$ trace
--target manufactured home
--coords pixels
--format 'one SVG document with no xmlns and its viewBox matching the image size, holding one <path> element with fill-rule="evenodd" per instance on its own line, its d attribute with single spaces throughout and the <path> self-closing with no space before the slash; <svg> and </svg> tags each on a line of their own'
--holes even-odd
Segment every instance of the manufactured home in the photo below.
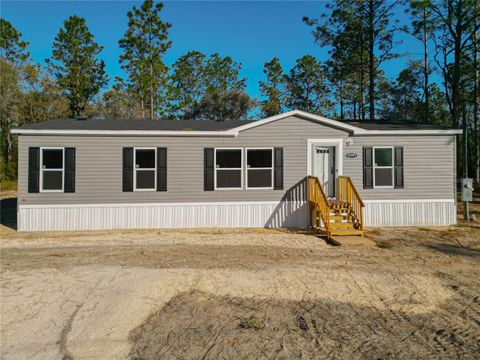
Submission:
<svg viewBox="0 0 480 360">
<path fill-rule="evenodd" d="M 293 111 L 257 121 L 228 121 L 222 122 L 194 120 L 162 121 L 141 120 L 77 119 L 55 120 L 18 127 L 11 132 L 18 134 L 18 231 L 138 228 L 229 227 L 328 227 L 330 232 L 360 233 L 364 226 L 401 226 L 448 225 L 456 222 L 455 183 L 456 140 L 457 130 L 415 123 L 394 123 L 383 121 L 361 122 L 341 122 L 300 111 Z"/>
</svg>

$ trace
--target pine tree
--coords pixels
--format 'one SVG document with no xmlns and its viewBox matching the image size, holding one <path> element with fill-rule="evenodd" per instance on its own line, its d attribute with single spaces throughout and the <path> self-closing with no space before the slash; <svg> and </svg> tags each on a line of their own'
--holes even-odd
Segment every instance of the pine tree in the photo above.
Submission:
<svg viewBox="0 0 480 360">
<path fill-rule="evenodd" d="M 261 94 L 267 99 L 261 101 L 260 105 L 262 110 L 262 117 L 269 117 L 279 114 L 283 111 L 285 92 L 285 78 L 283 69 L 278 58 L 276 57 L 270 61 L 265 63 L 263 72 L 266 76 L 266 81 L 261 81 L 259 82 Z"/>
<path fill-rule="evenodd" d="M 184 119 L 194 118 L 198 115 L 200 102 L 206 91 L 207 86 L 206 73 L 206 57 L 203 53 L 196 51 L 191 51 L 181 56 L 172 65 L 173 71 L 172 78 L 173 88 L 175 92 L 176 104 L 177 108 L 180 112 L 180 117 Z"/>
<path fill-rule="evenodd" d="M 429 3 L 429 7 L 434 21 L 436 25 L 436 35 L 433 39 L 435 43 L 435 54 L 434 58 L 436 63 L 440 69 L 444 78 L 447 102 L 449 103 L 452 121 L 452 125 L 456 128 L 460 127 L 463 104 L 465 95 L 463 90 L 467 76 L 465 69 L 465 65 L 468 55 L 468 51 L 472 45 L 472 41 L 474 32 L 472 30 L 478 18 L 479 10 L 475 0 L 442 0 Z"/>
<path fill-rule="evenodd" d="M 205 73 L 207 84 L 207 92 L 220 92 L 224 94 L 233 90 L 244 90 L 246 86 L 246 79 L 240 77 L 241 64 L 234 61 L 231 57 L 227 56 L 222 58 L 218 53 L 214 53 L 208 59 L 205 66 Z"/>
<path fill-rule="evenodd" d="M 225 93 L 217 91 L 213 91 L 207 92 L 200 103 L 199 118 L 204 119 L 208 119 L 217 121 L 240 120 L 245 120 L 248 116 L 248 112 L 254 104 L 248 95 L 241 90 L 234 89 Z"/>
<path fill-rule="evenodd" d="M 316 41 L 334 46 L 334 51 L 341 50 L 341 54 L 335 58 L 341 59 L 345 66 L 339 66 L 342 70 L 351 66 L 351 61 L 354 60 L 361 69 L 359 82 L 362 89 L 362 106 L 363 104 L 363 85 L 368 79 L 368 92 L 369 116 L 373 121 L 375 113 L 376 79 L 379 73 L 379 66 L 385 61 L 399 56 L 392 51 L 396 43 L 393 38 L 396 30 L 404 29 L 397 25 L 398 21 L 392 21 L 392 11 L 402 0 L 336 0 L 332 5 L 328 6 L 329 12 L 324 14 L 318 19 L 303 18 L 307 24 L 314 27 L 313 34 Z M 367 79 L 365 79 L 363 69 L 367 70 Z M 362 115 L 364 110 L 362 107 Z"/>
<path fill-rule="evenodd" d="M 16 153 L 15 139 L 11 132 L 12 126 L 20 120 L 20 110 L 22 103 L 21 83 L 25 74 L 24 70 L 26 67 L 25 61 L 29 58 L 29 54 L 27 50 L 28 42 L 22 40 L 21 33 L 16 30 L 11 23 L 0 17 L 0 121 L 1 139 L 2 139 L 0 151 L 1 159 L 1 173 L 5 176 L 10 178 L 15 177 L 16 169 L 15 153 Z"/>
<path fill-rule="evenodd" d="M 89 102 L 91 101 L 108 82 L 108 77 L 105 71 L 105 63 L 97 58 L 103 47 L 96 43 L 92 34 L 89 31 L 85 19 L 77 16 L 71 16 L 64 22 L 64 26 L 59 31 L 55 38 L 53 45 L 52 57 L 46 60 L 50 69 L 54 75 L 56 80 L 56 85 L 63 91 L 69 102 L 71 116 L 75 118 L 80 116 Z"/>
<path fill-rule="evenodd" d="M 432 18 L 430 6 L 430 0 L 409 0 L 410 11 L 412 18 L 412 34 L 422 43 L 423 49 L 423 95 L 425 103 L 425 108 L 423 116 L 424 122 L 428 123 L 430 120 L 430 105 L 429 82 L 429 76 L 431 72 L 429 58 L 429 42 L 434 30 L 435 25 Z"/>
<path fill-rule="evenodd" d="M 287 85 L 287 106 L 291 109 L 296 109 L 325 116 L 329 114 L 332 105 L 329 99 L 330 90 L 326 83 L 325 68 L 312 55 L 306 55 L 296 61 L 296 65 L 292 68 L 289 74 L 284 77 Z"/>
<path fill-rule="evenodd" d="M 145 115 L 145 109 L 149 108 L 149 118 L 154 119 L 156 112 L 159 112 L 161 105 L 158 101 L 163 99 L 158 95 L 166 90 L 161 88 L 167 83 L 165 77 L 168 72 L 167 68 L 163 61 L 163 58 L 166 52 L 171 46 L 171 41 L 168 40 L 168 34 L 171 24 L 161 21 L 160 14 L 164 4 L 160 3 L 154 4 L 153 0 L 145 0 L 139 9 L 135 5 L 132 10 L 128 12 L 128 28 L 123 38 L 118 42 L 123 52 L 119 59 L 123 69 L 128 73 L 129 88 L 137 93 L 141 104 L 143 118 Z"/>
<path fill-rule="evenodd" d="M 407 67 L 400 72 L 396 80 L 391 87 L 390 91 L 391 97 L 390 102 L 392 108 L 388 116 L 393 119 L 408 121 L 414 121 L 423 117 L 424 109 L 424 103 L 422 100 L 422 88 L 423 90 L 422 79 L 423 67 L 420 61 L 410 61 Z"/>
<path fill-rule="evenodd" d="M 30 55 L 27 49 L 29 43 L 21 39 L 22 34 L 16 30 L 11 23 L 4 19 L 0 17 L 0 56 L 2 60 L 10 62 L 26 61 Z"/>
</svg>

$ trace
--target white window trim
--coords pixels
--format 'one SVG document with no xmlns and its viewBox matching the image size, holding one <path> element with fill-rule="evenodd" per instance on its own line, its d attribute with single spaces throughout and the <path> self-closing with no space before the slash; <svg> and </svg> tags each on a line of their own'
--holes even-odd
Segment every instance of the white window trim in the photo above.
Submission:
<svg viewBox="0 0 480 360">
<path fill-rule="evenodd" d="M 40 192 L 51 193 L 57 193 L 64 192 L 64 188 L 65 166 L 65 148 L 63 147 L 40 147 L 40 175 L 39 184 Z M 46 150 L 62 150 L 62 168 L 52 169 L 44 169 L 43 166 L 43 151 Z M 43 189 L 43 172 L 45 171 L 62 171 L 62 183 L 61 181 L 62 188 L 60 189 Z"/>
<path fill-rule="evenodd" d="M 246 189 L 249 190 L 273 190 L 274 186 L 274 148 L 272 147 L 251 147 L 249 148 L 245 148 L 246 157 L 245 168 L 245 179 Z M 251 168 L 248 167 L 248 151 L 251 150 L 270 150 L 272 155 L 271 158 L 271 167 L 267 167 Z M 249 170 L 271 170 L 271 184 L 273 184 L 269 187 L 249 187 L 248 184 L 248 174 Z"/>
<path fill-rule="evenodd" d="M 394 147 L 392 146 L 374 146 L 373 149 L 373 157 L 372 155 L 373 161 L 372 160 L 373 170 L 373 187 L 379 189 L 383 188 L 388 189 L 393 189 L 394 187 Z M 375 155 L 376 148 L 377 149 L 391 149 L 392 157 L 392 165 L 390 166 L 376 166 Z M 376 174 L 375 170 L 377 169 L 391 169 L 392 175 L 392 185 L 384 186 L 376 186 Z"/>
<path fill-rule="evenodd" d="M 157 148 L 153 147 L 134 147 L 133 165 L 134 171 L 133 175 L 134 175 L 133 181 L 134 189 L 135 192 L 154 191 L 156 191 L 157 187 Z M 155 167 L 153 168 L 141 168 L 137 169 L 136 166 L 136 154 L 137 150 L 154 150 L 155 158 Z M 152 188 L 142 188 L 138 189 L 137 186 L 137 170 L 142 171 L 154 171 L 154 187 Z"/>
<path fill-rule="evenodd" d="M 228 190 L 243 190 L 244 181 L 243 180 L 243 148 L 233 147 L 220 147 L 218 148 L 214 148 L 214 190 L 221 190 L 219 191 Z M 216 164 L 217 150 L 240 150 L 241 154 L 241 163 L 240 161 L 241 167 L 239 168 L 217 168 Z M 218 188 L 217 185 L 217 170 L 240 170 L 240 177 L 241 183 L 240 187 L 228 188 Z"/>
</svg>

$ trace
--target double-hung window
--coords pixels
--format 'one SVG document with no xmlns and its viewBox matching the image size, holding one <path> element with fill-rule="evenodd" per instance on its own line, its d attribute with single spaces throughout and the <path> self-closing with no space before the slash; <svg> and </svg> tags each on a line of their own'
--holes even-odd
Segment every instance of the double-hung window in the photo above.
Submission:
<svg viewBox="0 0 480 360">
<path fill-rule="evenodd" d="M 246 177 L 247 189 L 273 189 L 273 148 L 257 148 L 255 149 L 246 149 L 247 162 Z"/>
<path fill-rule="evenodd" d="M 242 189 L 242 149 L 230 149 L 215 148 L 215 189 Z"/>
<path fill-rule="evenodd" d="M 387 188 L 392 188 L 393 186 L 394 162 L 393 157 L 393 147 L 373 147 L 373 158 L 374 188 L 380 188 L 384 187 Z"/>
<path fill-rule="evenodd" d="M 41 170 L 40 181 L 40 188 L 42 192 L 63 192 L 64 182 L 64 148 L 41 148 L 40 157 Z"/>
<path fill-rule="evenodd" d="M 155 191 L 157 178 L 156 173 L 157 172 L 156 165 L 157 161 L 156 160 L 156 148 L 134 148 L 134 189 L 137 191 Z"/>
</svg>

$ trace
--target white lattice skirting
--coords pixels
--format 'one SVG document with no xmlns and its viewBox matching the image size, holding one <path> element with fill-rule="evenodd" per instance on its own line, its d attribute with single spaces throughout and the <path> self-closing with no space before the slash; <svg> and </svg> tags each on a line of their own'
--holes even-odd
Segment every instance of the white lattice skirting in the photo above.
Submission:
<svg viewBox="0 0 480 360">
<path fill-rule="evenodd" d="M 213 227 L 308 227 L 310 222 L 307 202 L 283 201 L 281 202 L 239 202 L 193 203 L 145 204 L 89 204 L 47 205 L 20 205 L 18 211 L 18 231 L 80 230 L 145 228 L 190 228 Z M 453 200 L 406 200 L 404 201 L 366 201 L 365 216 L 365 226 L 425 226 L 454 224 L 456 217 L 455 204 Z"/>
<path fill-rule="evenodd" d="M 379 226 L 439 226 L 456 224 L 456 205 L 454 200 L 407 200 L 385 201 L 372 201 L 365 201 L 365 222 L 366 226 L 378 227 Z"/>
<path fill-rule="evenodd" d="M 81 205 L 20 205 L 18 215 L 18 229 L 22 231 L 71 230 L 116 229 L 125 228 L 187 228 L 210 227 L 305 227 L 309 225 L 308 212 L 308 205 L 304 202 L 287 202 L 245 202 L 193 203 L 149 204 L 121 204 Z"/>
</svg>

